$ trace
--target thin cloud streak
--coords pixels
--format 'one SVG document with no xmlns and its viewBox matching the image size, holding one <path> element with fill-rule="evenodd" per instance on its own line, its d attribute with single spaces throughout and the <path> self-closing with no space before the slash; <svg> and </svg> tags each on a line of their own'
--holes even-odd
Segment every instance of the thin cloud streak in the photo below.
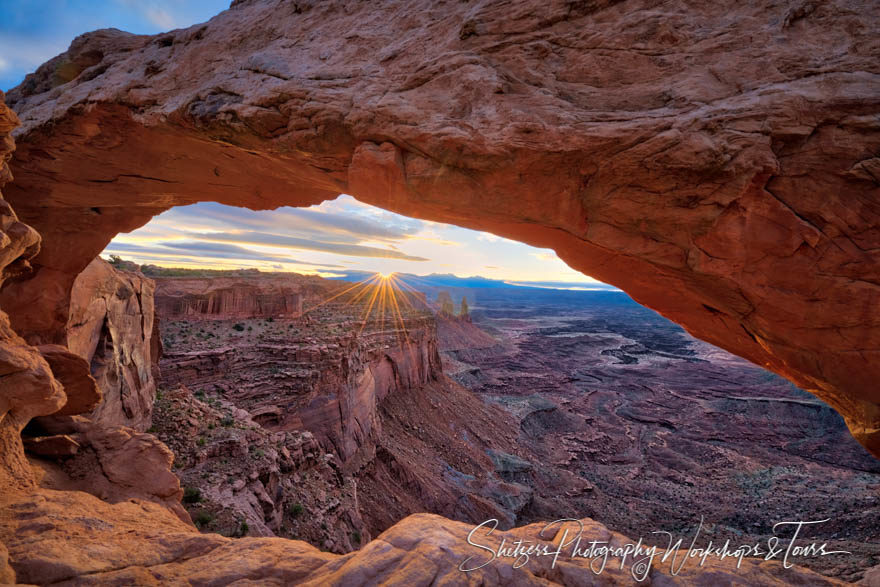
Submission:
<svg viewBox="0 0 880 587">
<path fill-rule="evenodd" d="M 320 236 L 322 241 L 350 243 L 354 244 L 362 240 L 397 241 L 409 238 L 416 234 L 421 228 L 417 221 L 403 226 L 394 226 L 349 214 L 320 211 L 312 209 L 281 208 L 273 211 L 255 211 L 244 209 L 226 207 L 219 204 L 210 203 L 205 205 L 190 206 L 170 211 L 167 217 L 173 224 L 178 222 L 189 225 L 190 229 L 203 227 L 228 228 L 233 225 L 237 229 L 248 228 L 254 231 L 266 231 L 307 233 Z"/>
<path fill-rule="evenodd" d="M 227 260 L 232 259 L 278 262 L 308 266 L 338 268 L 343 267 L 337 264 L 317 263 L 309 261 L 298 260 L 282 254 L 267 254 L 230 244 L 189 242 L 166 242 L 154 243 L 159 246 L 147 246 L 128 243 L 113 242 L 105 249 L 106 253 L 118 254 L 123 253 L 136 254 L 142 257 L 160 257 L 172 259 L 182 255 L 197 258 L 201 257 Z"/>
<path fill-rule="evenodd" d="M 227 241 L 244 244 L 261 245 L 331 253 L 344 255 L 364 257 L 394 259 L 410 261 L 428 261 L 428 258 L 410 255 L 396 250 L 360 245 L 320 242 L 308 239 L 268 233 L 249 232 L 229 233 L 223 233 L 192 233 L 190 237 L 213 241 Z"/>
</svg>

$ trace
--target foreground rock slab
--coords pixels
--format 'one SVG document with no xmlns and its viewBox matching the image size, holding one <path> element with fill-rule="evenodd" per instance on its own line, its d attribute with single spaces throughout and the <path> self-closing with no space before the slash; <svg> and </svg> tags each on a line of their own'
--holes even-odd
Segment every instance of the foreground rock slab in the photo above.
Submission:
<svg viewBox="0 0 880 587">
<path fill-rule="evenodd" d="M 341 556 L 322 552 L 304 542 L 277 538 L 227 538 L 212 534 L 199 534 L 161 506 L 137 500 L 111 505 L 85 493 L 41 490 L 2 504 L 5 514 L 0 520 L 0 539 L 6 544 L 18 582 L 65 585 L 202 585 L 254 584 L 269 585 L 482 585 L 635 585 L 629 565 L 609 564 L 601 574 L 593 573 L 584 558 L 570 558 L 566 548 L 553 569 L 550 556 L 532 557 L 526 565 L 514 570 L 510 559 L 498 559 L 477 570 L 464 574 L 458 567 L 470 556 L 475 567 L 487 560 L 488 552 L 467 544 L 468 534 L 474 527 L 429 514 L 410 515 L 358 551 Z M 844 585 L 799 567 L 784 569 L 780 562 L 745 559 L 738 570 L 736 558 L 719 561 L 710 559 L 701 568 L 691 559 L 676 576 L 671 576 L 669 562 L 655 564 L 645 584 L 666 585 L 742 584 L 747 585 Z M 540 541 L 544 524 L 536 524 L 473 539 L 485 545 L 497 546 L 503 539 Z M 620 547 L 632 541 L 587 518 L 582 520 L 584 543 L 597 539 Z M 544 532 L 546 545 L 558 545 L 562 536 L 552 531 Z"/>
</svg>

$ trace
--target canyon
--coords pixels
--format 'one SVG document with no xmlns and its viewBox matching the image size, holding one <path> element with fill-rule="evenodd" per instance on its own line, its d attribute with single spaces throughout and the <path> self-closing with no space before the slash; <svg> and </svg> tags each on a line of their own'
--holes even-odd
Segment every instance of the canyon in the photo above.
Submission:
<svg viewBox="0 0 880 587">
<path fill-rule="evenodd" d="M 427 511 L 468 522 L 498 517 L 509 529 L 530 495 L 528 488 L 497 478 L 486 450 L 503 447 L 512 451 L 509 431 L 515 427 L 501 409 L 483 403 L 442 373 L 434 315 L 418 292 L 395 291 L 392 303 L 376 303 L 392 293 L 389 285 L 368 283 L 352 284 L 293 274 L 237 274 L 212 278 L 154 277 L 164 353 L 160 362 L 162 398 L 157 401 L 161 414 L 154 419 L 155 433 L 179 455 L 174 469 L 188 488 L 201 496 L 190 508 L 194 518 L 211 519 L 200 526 L 230 535 L 246 524 L 250 535 L 299 537 L 331 551 L 349 552 L 409 514 Z M 251 313 L 237 312 L 234 320 L 206 305 L 197 313 L 185 302 L 195 295 L 218 299 L 232 291 L 251 293 L 233 298 Z M 257 300 L 278 308 L 291 295 L 301 296 L 302 308 L 297 318 L 265 315 Z"/>
<path fill-rule="evenodd" d="M 473 515 L 493 512 L 517 525 L 530 514 L 507 500 L 528 469 L 503 425 L 486 433 L 498 453 L 472 440 L 463 446 L 449 427 L 455 414 L 472 411 L 480 429 L 499 420 L 548 434 L 560 448 L 538 444 L 537 456 L 585 469 L 610 465 L 566 431 L 585 429 L 617 439 L 625 467 L 640 467 L 664 488 L 690 481 L 689 462 L 725 454 L 752 472 L 738 481 L 719 471 L 713 479 L 759 492 L 802 477 L 764 465 L 773 457 L 759 448 L 695 442 L 713 419 L 761 409 L 777 422 L 801 413 L 806 440 L 786 442 L 784 452 L 820 476 L 844 458 L 848 467 L 822 486 L 836 501 L 841 479 L 856 483 L 848 502 L 870 517 L 877 506 L 860 499 L 873 489 L 854 472 L 871 462 L 838 439 L 842 429 L 827 410 L 776 381 L 755 382 L 756 398 L 720 385 L 693 398 L 677 397 L 676 382 L 649 391 L 622 384 L 619 405 L 574 366 L 627 376 L 624 366 L 666 365 L 675 377 L 682 362 L 708 359 L 705 347 L 642 340 L 631 331 L 592 336 L 595 316 L 537 331 L 513 320 L 495 326 L 521 342 L 480 349 L 446 347 L 454 375 L 496 403 L 476 399 L 438 370 L 423 318 L 407 317 L 423 340 L 414 347 L 377 337 L 357 350 L 363 371 L 354 368 L 350 414 L 318 404 L 310 414 L 316 431 L 293 429 L 277 414 L 239 408 L 211 387 L 197 357 L 163 356 L 151 307 L 151 282 L 132 272 L 111 271 L 94 260 L 111 239 L 173 206 L 208 200 L 257 209 L 313 204 L 343 193 L 403 214 L 487 231 L 553 250 L 572 267 L 617 286 L 696 336 L 783 376 L 838 411 L 853 437 L 875 456 L 880 454 L 878 271 L 879 13 L 867 2 L 675 3 L 659 7 L 649 2 L 506 2 L 374 3 L 243 0 L 204 24 L 152 36 L 104 30 L 83 35 L 0 100 L 0 446 L 0 578 L 4 582 L 82 584 L 460 582 L 469 526 L 448 519 L 447 504 L 466 495 Z M 271 373 L 273 327 L 241 320 L 241 312 L 300 312 L 296 299 L 240 305 L 235 292 L 212 298 L 194 291 L 190 302 L 169 308 L 187 314 L 208 312 L 266 335 L 240 358 L 213 351 L 212 360 L 265 363 L 264 379 L 295 386 L 301 374 Z M 749 558 L 706 562 L 677 576 L 661 565 L 652 569 L 652 584 L 742 581 L 752 584 L 841 584 L 807 569 Z M 569 335 L 571 355 L 547 359 L 568 375 L 549 405 L 511 393 L 510 359 L 535 361 L 534 344 L 553 334 Z M 467 575 L 471 583 L 530 584 L 629 581 L 631 569 L 611 569 L 597 578 L 579 558 L 552 567 L 542 556 L 524 568 L 495 563 Z M 303 522 L 298 504 L 337 525 L 323 552 L 305 542 L 266 535 L 300 523 L 305 538 L 317 539 L 321 526 Z M 187 433 L 179 446 L 184 486 L 172 470 L 175 454 L 151 432 L 154 409 Z M 593 479 L 581 489 L 606 494 L 613 527 L 638 500 L 614 504 L 615 482 Z M 308 499 L 291 504 L 277 470 L 307 470 Z M 260 450 L 239 490 L 243 465 L 214 473 L 197 467 L 251 450 Z M 417 393 L 408 401 L 374 392 L 398 381 L 389 364 L 401 362 Z M 236 538 L 198 532 L 183 500 L 202 526 L 217 524 L 243 535 L 247 519 L 265 536 Z M 588 518 L 584 535 L 621 544 L 629 539 Z M 383 495 L 403 478 L 412 501 L 392 511 Z M 447 516 L 409 515 L 355 551 L 339 555 L 403 515 L 427 506 Z M 159 393 L 154 384 L 163 360 L 182 385 Z M 838 539 L 848 541 L 871 517 L 843 518 Z M 434 495 L 419 489 L 437 486 L 439 461 L 456 468 Z M 232 491 L 234 511 L 224 517 L 209 508 Z M 367 489 L 359 510 L 349 481 L 357 472 Z M 359 405 L 379 406 L 382 430 L 356 410 Z M 207 472 L 204 501 L 185 485 Z M 531 525 L 498 532 L 541 540 Z M 682 428 L 671 412 L 684 407 L 693 418 Z M 377 358 L 371 344 L 388 345 L 392 359 Z M 306 360 L 338 360 L 329 347 Z M 778 435 L 770 419 L 754 432 Z"/>
<path fill-rule="evenodd" d="M 781 378 L 694 338 L 658 315 L 638 305 L 622 292 L 493 288 L 467 291 L 473 322 L 492 336 L 489 341 L 465 343 L 456 336 L 461 327 L 440 322 L 444 371 L 486 401 L 502 406 L 516 418 L 520 446 L 529 447 L 518 470 L 504 476 L 536 488 L 532 503 L 520 514 L 520 524 L 556 519 L 575 511 L 630 536 L 641 535 L 645 528 L 659 528 L 684 536 L 703 518 L 702 532 L 717 542 L 734 536 L 745 543 L 764 543 L 772 534 L 771 523 L 805 516 L 825 522 L 804 532 L 852 555 L 801 561 L 812 569 L 850 581 L 875 564 L 880 535 L 875 521 L 880 520 L 880 463 L 851 438 L 842 419 L 830 407 Z M 588 490 L 571 488 L 560 469 L 588 484 Z M 553 479 L 541 490 L 530 479 Z"/>
</svg>

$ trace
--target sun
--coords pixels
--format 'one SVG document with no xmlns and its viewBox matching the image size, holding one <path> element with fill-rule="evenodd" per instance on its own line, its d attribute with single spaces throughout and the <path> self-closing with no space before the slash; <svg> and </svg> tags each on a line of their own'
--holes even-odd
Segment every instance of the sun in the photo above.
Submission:
<svg viewBox="0 0 880 587">
<path fill-rule="evenodd" d="M 377 274 L 376 274 L 379 278 L 383 280 L 387 280 L 391 278 L 394 274 L 394 272 L 389 273 L 377 272 Z"/>
</svg>

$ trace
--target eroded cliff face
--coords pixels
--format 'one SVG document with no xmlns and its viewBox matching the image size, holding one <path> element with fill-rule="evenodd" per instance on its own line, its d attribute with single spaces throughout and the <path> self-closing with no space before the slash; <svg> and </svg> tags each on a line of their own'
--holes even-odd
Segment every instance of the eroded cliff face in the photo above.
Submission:
<svg viewBox="0 0 880 587">
<path fill-rule="evenodd" d="M 414 389 L 436 380 L 441 374 L 435 327 L 431 312 L 411 310 L 399 324 L 392 320 L 365 330 L 366 320 L 361 319 L 369 293 L 356 305 L 349 300 L 355 295 L 330 301 L 352 286 L 348 284 L 293 274 L 259 275 L 246 277 L 210 279 L 157 278 L 156 302 L 166 342 L 162 382 L 168 386 L 182 384 L 195 388 L 220 390 L 227 398 L 250 413 L 256 422 L 271 430 L 307 430 L 316 435 L 325 450 L 335 453 L 343 462 L 350 461 L 371 436 L 376 425 L 376 407 L 388 394 Z M 245 312 L 261 309 L 249 318 L 263 317 L 265 320 L 239 320 L 231 306 L 223 322 L 215 312 L 179 312 L 184 302 L 196 295 L 230 302 Z M 299 307 L 294 319 L 282 309 L 295 288 Z M 299 319 L 304 298 L 310 311 Z M 267 308 L 278 308 L 278 313 L 264 315 Z M 236 297 L 225 297 L 234 289 Z"/>
<path fill-rule="evenodd" d="M 94 423 L 131 427 L 144 432 L 150 425 L 153 402 L 155 398 L 158 357 L 153 355 L 161 349 L 155 345 L 157 333 L 154 327 L 154 283 L 137 272 L 118 270 L 102 259 L 96 257 L 75 280 L 71 294 L 70 315 L 66 329 L 66 343 L 69 350 L 88 361 L 91 373 L 103 395 L 103 401 L 88 415 Z"/>
<path fill-rule="evenodd" d="M 239 277 L 179 278 L 159 279 L 156 298 L 159 312 L 165 319 L 171 320 L 187 318 L 198 319 L 216 319 L 274 317 L 293 317 L 301 315 L 304 295 L 303 286 L 309 282 L 296 283 L 292 275 L 261 275 L 257 273 L 244 279 Z"/>
<path fill-rule="evenodd" d="M 14 166 L 19 181 L 6 193 L 24 220 L 39 229 L 44 241 L 33 278 L 7 288 L 2 302 L 27 340 L 56 344 L 68 314 L 68 293 L 74 278 L 117 232 L 131 230 L 170 206 L 208 200 L 260 209 L 283 205 L 309 205 L 343 192 L 396 212 L 483 230 L 555 250 L 569 265 L 621 288 L 697 336 L 784 375 L 841 411 L 857 439 L 877 453 L 880 434 L 878 287 L 878 150 L 880 146 L 877 13 L 870 1 L 728 3 L 710 9 L 701 3 L 678 2 L 659 9 L 641 2 L 470 3 L 415 4 L 390 0 L 365 3 L 244 1 L 206 23 L 152 37 L 107 30 L 84 35 L 9 95 L 24 122 Z"/>
<path fill-rule="evenodd" d="M 162 407 L 172 398 L 175 409 L 162 408 L 156 422 L 157 432 L 178 454 L 177 470 L 188 487 L 198 488 L 204 498 L 186 507 L 206 530 L 238 535 L 243 521 L 250 535 L 296 536 L 336 553 L 355 549 L 412 512 L 430 511 L 471 522 L 497 517 L 504 527 L 511 527 L 531 498 L 531 489 L 497 477 L 486 449 L 499 446 L 512 451 L 512 420 L 496 406 L 486 405 L 444 375 L 439 356 L 437 326 L 423 296 L 396 291 L 397 310 L 386 312 L 373 303 L 384 285 L 352 284 L 293 274 L 255 275 L 236 277 L 237 290 L 274 304 L 270 296 L 282 296 L 277 286 L 300 287 L 305 309 L 302 315 L 223 320 L 212 314 L 160 315 L 166 350 L 162 367 Z M 174 308 L 166 292 L 188 290 L 197 279 L 157 277 L 157 308 Z M 222 278 L 216 284 L 200 283 L 200 291 L 228 291 L 228 279 Z M 254 307 L 254 300 L 239 299 L 240 307 Z"/>
</svg>

